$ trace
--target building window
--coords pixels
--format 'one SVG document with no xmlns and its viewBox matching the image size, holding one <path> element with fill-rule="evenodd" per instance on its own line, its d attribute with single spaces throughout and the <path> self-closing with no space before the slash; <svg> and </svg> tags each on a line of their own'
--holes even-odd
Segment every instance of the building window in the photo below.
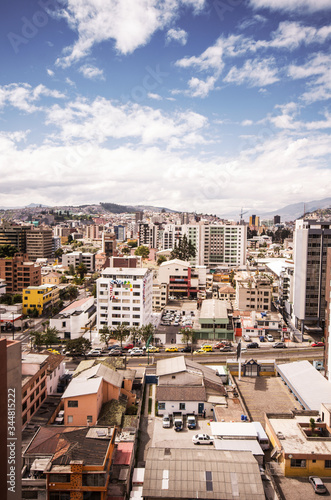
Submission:
<svg viewBox="0 0 331 500">
<path fill-rule="evenodd" d="M 325 460 L 325 467 L 326 469 L 330 469 L 331 467 L 331 460 Z"/>
<path fill-rule="evenodd" d="M 70 400 L 72 401 L 68 401 L 68 407 L 71 408 L 77 408 L 78 406 L 78 400 Z"/>
<path fill-rule="evenodd" d="M 291 467 L 295 467 L 306 468 L 306 460 L 304 459 L 291 459 Z"/>
<path fill-rule="evenodd" d="M 179 410 L 185 410 L 186 408 L 186 404 L 184 403 L 179 403 Z"/>
<path fill-rule="evenodd" d="M 158 406 L 158 410 L 165 410 L 165 403 L 160 403 L 159 401 Z"/>
<path fill-rule="evenodd" d="M 92 415 L 87 415 L 87 423 L 92 423 L 93 418 Z"/>
<path fill-rule="evenodd" d="M 67 422 L 68 424 L 73 422 L 73 416 L 72 415 L 68 415 L 67 420 Z"/>
</svg>

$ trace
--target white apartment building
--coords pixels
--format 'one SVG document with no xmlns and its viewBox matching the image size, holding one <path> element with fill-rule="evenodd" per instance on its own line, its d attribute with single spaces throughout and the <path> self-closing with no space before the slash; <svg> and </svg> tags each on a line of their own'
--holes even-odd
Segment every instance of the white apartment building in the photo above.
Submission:
<svg viewBox="0 0 331 500">
<path fill-rule="evenodd" d="M 191 260 L 191 264 L 195 266 L 200 266 L 215 267 L 219 266 L 234 267 L 245 265 L 246 261 L 247 229 L 244 225 L 189 224 L 185 225 L 176 225 L 170 224 L 165 226 L 162 238 L 162 250 L 174 248 L 179 239 L 186 235 L 188 239 L 196 248 L 196 256 Z"/>
<path fill-rule="evenodd" d="M 62 265 L 68 267 L 72 265 L 76 268 L 78 265 L 82 263 L 86 265 L 88 272 L 94 272 L 95 268 L 95 254 L 88 252 L 84 253 L 80 252 L 72 252 L 67 254 L 63 254 L 62 259 Z"/>
<path fill-rule="evenodd" d="M 89 297 L 80 299 L 70 304 L 54 317 L 50 319 L 50 327 L 54 327 L 58 330 L 60 338 L 68 340 L 69 339 L 74 339 L 78 338 L 87 331 L 89 327 L 94 325 L 96 316 L 96 309 L 94 305 L 94 297 Z"/>
<path fill-rule="evenodd" d="M 140 327 L 151 322 L 152 308 L 153 280 L 153 275 L 151 271 L 145 268 L 107 268 L 102 272 L 102 276 L 97 281 L 97 324 L 98 330 L 105 326 L 115 327 L 123 323 L 129 326 L 133 326 Z"/>
</svg>

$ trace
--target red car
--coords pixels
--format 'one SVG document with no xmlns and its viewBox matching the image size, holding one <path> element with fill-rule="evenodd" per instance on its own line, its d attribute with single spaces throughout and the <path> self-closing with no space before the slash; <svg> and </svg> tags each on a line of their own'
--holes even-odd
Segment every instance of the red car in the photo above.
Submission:
<svg viewBox="0 0 331 500">
<path fill-rule="evenodd" d="M 123 349 L 128 350 L 133 348 L 134 346 L 135 345 L 131 343 L 123 347 Z"/>
<path fill-rule="evenodd" d="M 316 343 L 312 343 L 311 346 L 312 347 L 325 347 L 325 346 L 324 342 L 314 342 Z"/>
</svg>

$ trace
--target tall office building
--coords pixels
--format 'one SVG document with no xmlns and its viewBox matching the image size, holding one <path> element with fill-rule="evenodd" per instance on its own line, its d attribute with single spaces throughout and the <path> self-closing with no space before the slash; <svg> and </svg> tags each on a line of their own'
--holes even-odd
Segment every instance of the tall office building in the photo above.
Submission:
<svg viewBox="0 0 331 500">
<path fill-rule="evenodd" d="M 52 258 L 53 254 L 53 244 L 52 239 L 53 237 L 53 233 L 51 229 L 34 229 L 31 231 L 26 233 L 26 252 L 29 256 L 29 260 L 35 261 L 40 258 Z"/>
<path fill-rule="evenodd" d="M 157 225 L 146 223 L 139 223 L 138 236 L 138 244 L 141 245 L 147 246 L 150 248 L 157 248 L 158 237 L 158 233 L 159 229 Z"/>
<path fill-rule="evenodd" d="M 0 245 L 11 245 L 16 247 L 19 252 L 26 253 L 27 249 L 26 242 L 26 234 L 32 231 L 31 226 L 22 226 L 11 224 L 6 221 L 2 221 L 0 228 Z"/>
<path fill-rule="evenodd" d="M 28 261 L 28 254 L 16 253 L 14 257 L 0 259 L 0 278 L 6 280 L 6 291 L 9 293 L 22 292 L 22 290 L 30 286 L 39 286 L 41 283 L 41 267 L 33 263 Z"/>
<path fill-rule="evenodd" d="M 303 332 L 310 332 L 314 331 L 324 333 L 325 312 L 326 304 L 325 295 L 327 260 L 327 249 L 331 247 L 331 222 L 321 222 L 313 220 L 307 220 L 301 219 L 296 221 L 296 226 L 294 236 L 294 308 L 295 326 Z"/>
<path fill-rule="evenodd" d="M 107 268 L 102 272 L 102 276 L 97 281 L 97 326 L 99 331 L 104 326 L 116 327 L 121 324 L 140 327 L 151 322 L 152 306 L 152 297 L 153 275 L 151 271 L 145 268 Z"/>
<path fill-rule="evenodd" d="M 259 216 L 255 215 L 251 215 L 249 219 L 249 226 L 252 226 L 259 227 L 260 223 L 259 218 Z"/>
<path fill-rule="evenodd" d="M 104 253 L 107 257 L 111 257 L 117 254 L 116 247 L 116 237 L 115 233 L 109 233 L 103 232 L 102 235 L 102 253 Z"/>
</svg>

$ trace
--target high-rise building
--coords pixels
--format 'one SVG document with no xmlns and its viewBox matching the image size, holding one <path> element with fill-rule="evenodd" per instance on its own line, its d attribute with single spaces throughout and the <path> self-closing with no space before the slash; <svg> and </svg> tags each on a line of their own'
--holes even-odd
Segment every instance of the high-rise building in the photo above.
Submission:
<svg viewBox="0 0 331 500">
<path fill-rule="evenodd" d="M 302 333 L 314 331 L 324 333 L 324 329 L 326 302 L 325 289 L 326 285 L 327 251 L 331 246 L 331 222 L 321 222 L 314 220 L 307 220 L 301 219 L 296 221 L 296 225 L 294 235 L 294 309 L 295 325 Z"/>
<path fill-rule="evenodd" d="M 104 326 L 108 326 L 115 327 L 121 324 L 140 327 L 151 322 L 152 306 L 152 297 L 153 275 L 151 271 L 145 268 L 107 268 L 102 272 L 102 276 L 97 281 L 97 326 L 99 331 Z"/>
<path fill-rule="evenodd" d="M 32 231 L 31 226 L 22 226 L 11 224 L 6 221 L 2 221 L 0 228 L 0 245 L 11 245 L 16 247 L 19 253 L 20 252 L 26 253 L 27 249 L 26 244 L 26 234 Z"/>
<path fill-rule="evenodd" d="M 21 342 L 0 338 L 0 375 L 1 379 L 0 392 L 0 438 L 2 444 L 0 454 L 0 484 L 1 498 L 5 500 L 21 500 L 21 458 L 22 452 L 21 448 L 22 410 L 22 386 L 21 363 Z"/>
<path fill-rule="evenodd" d="M 111 257 L 116 255 L 117 254 L 116 247 L 116 237 L 115 233 L 109 233 L 103 232 L 102 235 L 102 253 L 104 253 L 107 257 Z"/>
<path fill-rule="evenodd" d="M 48 258 L 52 258 L 53 254 L 53 241 L 52 243 L 53 234 L 51 229 L 35 229 L 26 233 L 26 251 L 29 256 L 29 260 L 35 261 L 38 259 Z"/>
<path fill-rule="evenodd" d="M 22 292 L 23 289 L 32 286 L 39 286 L 41 283 L 41 267 L 36 265 L 32 262 L 28 262 L 28 254 L 18 253 L 13 257 L 0 259 L 0 278 L 6 280 L 6 291 L 9 293 Z"/>
<path fill-rule="evenodd" d="M 142 245 L 147 246 L 150 248 L 157 248 L 158 234 L 158 230 L 159 230 L 157 225 L 145 223 L 139 223 L 138 236 L 138 245 Z"/>
<path fill-rule="evenodd" d="M 259 227 L 260 223 L 259 218 L 259 216 L 255 215 L 251 215 L 249 219 L 249 226 Z"/>
<path fill-rule="evenodd" d="M 274 217 L 274 225 L 282 223 L 281 222 L 281 216 L 277 215 L 275 216 Z"/>
</svg>

